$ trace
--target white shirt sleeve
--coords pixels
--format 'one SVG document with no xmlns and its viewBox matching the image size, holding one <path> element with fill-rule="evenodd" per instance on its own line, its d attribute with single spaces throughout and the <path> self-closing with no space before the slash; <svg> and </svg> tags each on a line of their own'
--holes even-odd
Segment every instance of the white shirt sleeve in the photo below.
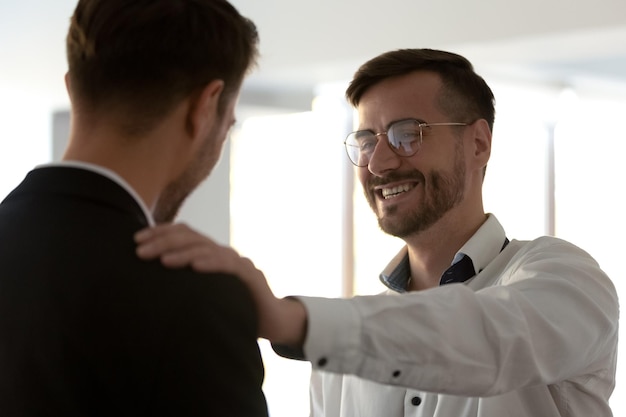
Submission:
<svg viewBox="0 0 626 417">
<path fill-rule="evenodd" d="M 315 369 L 353 375 L 384 384 L 398 385 L 427 391 L 467 396 L 492 396 L 535 384 L 549 384 L 573 378 L 595 378 L 594 383 L 610 393 L 617 341 L 618 301 L 614 286 L 591 257 L 576 246 L 554 238 L 542 238 L 524 245 L 512 241 L 511 256 L 497 267 L 487 268 L 468 285 L 453 284 L 415 293 L 358 297 L 347 300 L 299 297 L 309 313 L 308 334 L 303 350 Z"/>
</svg>

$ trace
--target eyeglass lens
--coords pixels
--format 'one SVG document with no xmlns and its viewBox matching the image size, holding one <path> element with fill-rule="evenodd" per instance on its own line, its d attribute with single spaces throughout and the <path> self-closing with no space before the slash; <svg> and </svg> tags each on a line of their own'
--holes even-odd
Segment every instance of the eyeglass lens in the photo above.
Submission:
<svg viewBox="0 0 626 417">
<path fill-rule="evenodd" d="M 365 130 L 350 133 L 345 142 L 347 152 L 349 157 L 354 164 L 358 166 L 367 166 L 378 141 L 378 136 L 385 135 L 392 150 L 397 154 L 401 156 L 410 156 L 416 153 L 421 143 L 421 124 L 416 120 L 404 120 L 392 124 L 386 133 L 380 133 L 376 134 L 371 131 Z"/>
</svg>

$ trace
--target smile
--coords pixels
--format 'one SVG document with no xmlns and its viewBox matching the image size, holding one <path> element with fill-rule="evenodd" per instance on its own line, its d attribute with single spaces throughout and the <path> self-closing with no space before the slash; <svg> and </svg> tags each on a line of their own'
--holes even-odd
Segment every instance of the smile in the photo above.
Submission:
<svg viewBox="0 0 626 417">
<path fill-rule="evenodd" d="M 416 185 L 412 184 L 404 184 L 402 185 L 401 185 L 389 188 L 384 188 L 381 190 L 382 196 L 384 199 L 388 199 L 396 197 L 401 194 L 410 190 Z"/>
</svg>

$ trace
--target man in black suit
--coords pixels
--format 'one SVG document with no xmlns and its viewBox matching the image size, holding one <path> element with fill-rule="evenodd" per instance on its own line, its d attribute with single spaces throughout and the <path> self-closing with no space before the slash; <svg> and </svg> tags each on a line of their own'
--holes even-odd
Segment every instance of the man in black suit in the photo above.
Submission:
<svg viewBox="0 0 626 417">
<path fill-rule="evenodd" d="M 245 74 L 254 66 L 258 52 L 258 37 L 254 24 L 242 16 L 225 0 L 80 0 L 72 17 L 67 40 L 68 73 L 66 81 L 72 104 L 71 140 L 62 162 L 38 167 L 0 204 L 0 416 L 268 416 L 262 389 L 263 368 L 257 342 L 258 324 L 251 295 L 236 276 L 224 275 L 210 279 L 189 269 L 166 269 L 158 263 L 138 260 L 132 235 L 144 227 L 174 218 L 185 197 L 208 175 L 219 158 L 225 138 L 234 121 L 234 109 Z"/>
</svg>

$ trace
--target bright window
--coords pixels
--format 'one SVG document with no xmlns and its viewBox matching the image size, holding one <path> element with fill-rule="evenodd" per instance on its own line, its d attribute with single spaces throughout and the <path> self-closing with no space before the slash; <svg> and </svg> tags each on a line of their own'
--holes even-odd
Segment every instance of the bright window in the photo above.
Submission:
<svg viewBox="0 0 626 417">
<path fill-rule="evenodd" d="M 14 188 L 19 184 L 27 173 L 38 164 L 49 162 L 51 158 L 51 119 L 46 107 L 42 102 L 41 98 L 28 96 L 20 91 L 15 91 L 4 85 L 0 90 L 4 96 L 0 100 L 0 125 L 2 129 L 2 136 L 0 140 L 0 167 L 2 167 L 2 175 L 0 175 L 0 202 Z"/>
<path fill-rule="evenodd" d="M 332 124 L 322 122 L 317 112 L 302 113 L 251 118 L 245 121 L 240 130 L 232 139 L 231 192 L 231 242 L 239 253 L 252 259 L 266 275 L 273 291 L 280 296 L 299 294 L 336 297 L 341 295 L 342 243 L 342 182 L 339 174 L 344 157 L 343 150 L 337 143 Z M 260 343 L 266 371 L 264 389 L 271 417 L 288 417 L 308 415 L 309 408 L 308 389 L 310 366 L 307 362 L 293 361 L 277 356 L 264 339 Z"/>
</svg>

